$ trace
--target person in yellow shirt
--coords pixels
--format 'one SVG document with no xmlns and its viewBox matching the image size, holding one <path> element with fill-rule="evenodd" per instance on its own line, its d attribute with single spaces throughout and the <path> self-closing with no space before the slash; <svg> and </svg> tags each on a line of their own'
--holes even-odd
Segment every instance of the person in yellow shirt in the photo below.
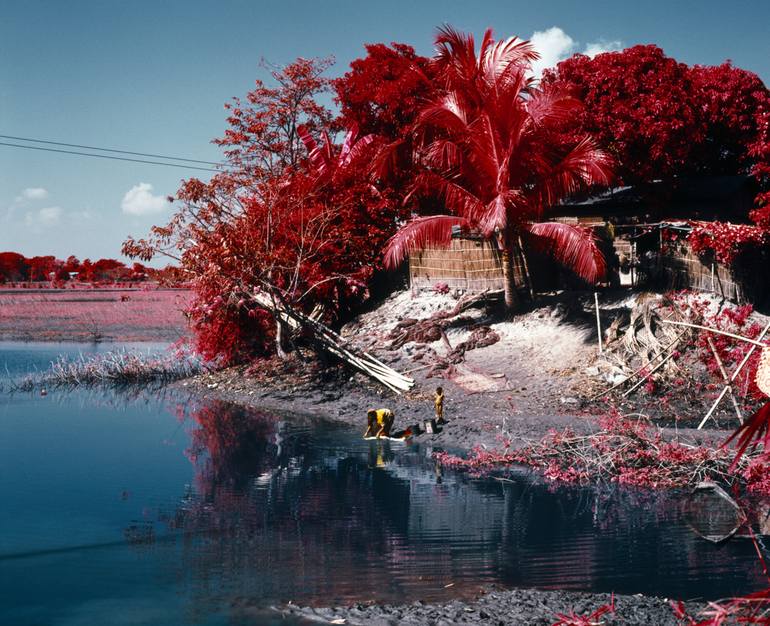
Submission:
<svg viewBox="0 0 770 626">
<path fill-rule="evenodd" d="M 445 424 L 444 415 L 444 393 L 443 388 L 439 386 L 436 390 L 434 398 L 434 402 L 436 421 L 437 424 Z"/>
<path fill-rule="evenodd" d="M 367 417 L 368 427 L 364 434 L 364 438 L 371 436 L 377 429 L 375 437 L 379 438 L 382 436 L 389 437 L 390 433 L 395 417 L 393 412 L 389 409 L 385 408 L 379 409 L 370 409 L 367 413 Z"/>
</svg>

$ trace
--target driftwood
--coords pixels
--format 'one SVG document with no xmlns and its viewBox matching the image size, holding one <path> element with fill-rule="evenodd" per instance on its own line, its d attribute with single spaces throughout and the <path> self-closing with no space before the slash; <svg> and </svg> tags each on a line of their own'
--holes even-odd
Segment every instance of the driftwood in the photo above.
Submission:
<svg viewBox="0 0 770 626">
<path fill-rule="evenodd" d="M 389 337 L 391 340 L 390 349 L 398 349 L 410 342 L 429 343 L 443 339 L 447 345 L 447 348 L 451 351 L 452 347 L 446 338 L 445 329 L 451 325 L 466 321 L 471 324 L 474 320 L 472 318 L 452 320 L 466 310 L 487 297 L 486 293 L 475 295 L 467 295 L 461 298 L 451 310 L 438 312 L 425 319 L 408 318 L 400 321 L 391 332 Z"/>
<path fill-rule="evenodd" d="M 263 292 L 250 294 L 251 299 L 261 307 L 271 312 L 276 318 L 293 330 L 303 329 L 309 332 L 316 343 L 323 349 L 381 383 L 398 394 L 411 389 L 414 385 L 414 379 L 404 375 L 386 365 L 367 352 L 358 350 L 352 346 L 339 335 L 313 317 L 306 315 L 283 302 Z"/>
<path fill-rule="evenodd" d="M 477 325 L 472 331 L 470 337 L 465 341 L 460 343 L 451 350 L 446 356 L 442 357 L 436 354 L 435 356 L 436 362 L 432 366 L 426 377 L 436 376 L 442 373 L 450 373 L 454 371 L 454 365 L 465 361 L 465 352 L 475 349 L 492 345 L 500 340 L 500 336 L 488 326 L 484 325 Z"/>
</svg>

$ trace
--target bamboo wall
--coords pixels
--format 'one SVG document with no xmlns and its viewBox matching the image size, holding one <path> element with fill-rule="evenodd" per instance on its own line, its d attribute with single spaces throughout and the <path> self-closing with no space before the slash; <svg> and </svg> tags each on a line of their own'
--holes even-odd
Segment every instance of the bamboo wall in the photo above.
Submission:
<svg viewBox="0 0 770 626">
<path fill-rule="evenodd" d="M 712 292 L 739 303 L 745 299 L 741 284 L 735 280 L 729 268 L 719 263 L 704 264 L 687 243 L 679 243 L 673 252 L 662 253 L 660 257 L 661 266 L 668 288 L 675 289 L 687 288 Z"/>
<path fill-rule="evenodd" d="M 437 283 L 446 283 L 450 289 L 459 289 L 468 293 L 478 293 L 488 290 L 502 290 L 504 285 L 501 256 L 494 242 L 475 238 L 454 238 L 448 248 L 426 248 L 412 253 L 409 258 L 409 275 L 412 288 L 431 288 Z M 523 275 L 519 259 L 514 256 L 514 276 L 518 287 L 524 284 Z"/>
</svg>

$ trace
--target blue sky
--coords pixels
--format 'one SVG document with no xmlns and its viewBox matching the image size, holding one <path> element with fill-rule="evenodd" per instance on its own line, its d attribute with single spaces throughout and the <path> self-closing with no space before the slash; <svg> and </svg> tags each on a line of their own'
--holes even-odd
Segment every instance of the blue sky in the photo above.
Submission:
<svg viewBox="0 0 770 626">
<path fill-rule="evenodd" d="M 297 57 L 335 55 L 334 75 L 343 73 L 351 60 L 362 55 L 364 43 L 401 41 L 413 45 L 420 53 L 431 54 L 434 29 L 443 22 L 480 35 L 488 25 L 500 36 L 534 37 L 551 62 L 578 50 L 593 52 L 644 43 L 657 43 L 671 56 L 688 63 L 716 64 L 728 59 L 770 81 L 769 2 L 563 2 L 505 0 L 497 2 L 412 1 L 354 2 L 159 1 L 4 0 L 0 30 L 0 134 L 216 161 L 221 155 L 209 142 L 225 128 L 224 101 L 249 91 L 255 78 L 264 76 L 260 58 L 282 65 Z M 62 155 L 0 146 L 0 250 L 17 250 L 27 255 L 48 254 L 85 257 L 118 256 L 121 243 L 127 234 L 141 235 L 172 212 L 162 197 L 175 192 L 182 178 L 205 172 Z"/>
</svg>

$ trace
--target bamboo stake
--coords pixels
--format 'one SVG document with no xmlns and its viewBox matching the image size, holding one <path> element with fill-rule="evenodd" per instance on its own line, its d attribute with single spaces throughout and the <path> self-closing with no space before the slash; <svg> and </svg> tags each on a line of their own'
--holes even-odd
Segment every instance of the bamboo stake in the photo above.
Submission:
<svg viewBox="0 0 770 626">
<path fill-rule="evenodd" d="M 753 353 L 756 349 L 757 345 L 752 345 L 752 346 L 738 367 L 733 373 L 730 379 L 731 382 L 734 382 L 742 369 L 748 362 Z M 761 341 L 770 330 L 770 321 L 757 338 L 757 341 Z"/>
<path fill-rule="evenodd" d="M 732 392 L 730 384 L 727 384 L 716 399 L 702 420 L 697 429 L 701 429 L 708 419 L 716 409 L 717 407 L 728 391 Z M 753 353 L 756 349 L 757 345 L 752 345 L 742 361 L 735 370 L 729 379 L 730 383 L 735 382 L 738 376 L 748 362 Z M 768 323 L 756 340 L 761 341 L 770 330 L 770 323 Z"/>
<path fill-rule="evenodd" d="M 707 340 L 714 355 L 724 381 L 727 385 L 727 388 L 732 400 L 733 405 L 737 416 L 740 422 L 743 423 L 742 413 L 741 412 L 736 399 L 733 393 L 730 383 L 730 379 L 724 367 L 723 363 L 714 343 L 711 336 L 707 336 Z M 699 430 L 705 423 L 705 418 L 699 426 Z"/>
<path fill-rule="evenodd" d="M 598 297 L 598 293 L 594 292 L 596 316 L 597 330 L 598 340 L 599 354 L 603 354 L 602 335 L 602 331 L 601 327 L 599 306 Z"/>
</svg>

